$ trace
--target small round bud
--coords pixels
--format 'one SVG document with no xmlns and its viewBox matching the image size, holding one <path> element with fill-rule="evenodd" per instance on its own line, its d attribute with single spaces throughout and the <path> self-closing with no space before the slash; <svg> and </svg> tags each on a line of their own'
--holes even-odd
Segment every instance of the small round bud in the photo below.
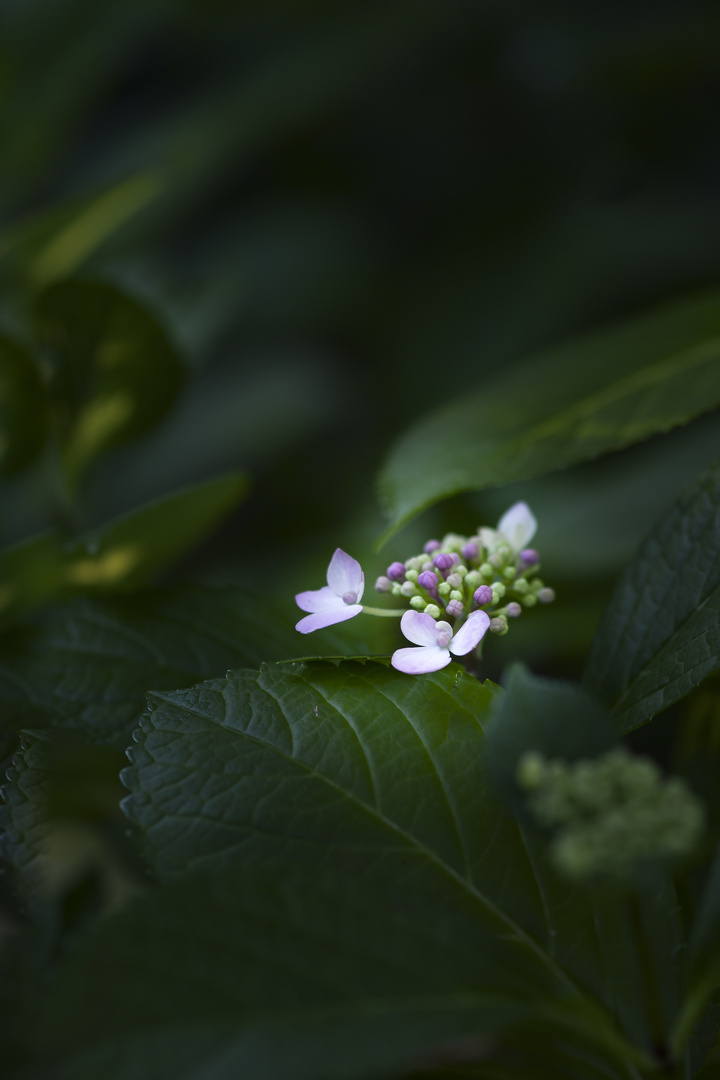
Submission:
<svg viewBox="0 0 720 1080">
<path fill-rule="evenodd" d="M 531 566 L 539 564 L 540 558 L 539 553 L 533 549 L 525 549 L 520 554 L 520 558 L 526 566 Z"/>
<path fill-rule="evenodd" d="M 405 561 L 406 570 L 412 570 L 419 571 L 425 561 L 424 556 L 415 556 Z"/>
<path fill-rule="evenodd" d="M 494 576 L 494 572 L 493 568 L 489 562 L 483 562 L 479 568 L 479 572 L 482 578 L 489 581 Z"/>
<path fill-rule="evenodd" d="M 417 577 L 417 584 L 426 590 L 431 591 L 435 589 L 439 581 L 437 574 L 430 570 L 425 570 Z"/>
<path fill-rule="evenodd" d="M 514 601 L 509 603 L 506 607 L 505 612 L 509 617 L 516 618 L 522 613 L 522 609 L 520 604 Z"/>
<path fill-rule="evenodd" d="M 527 791 L 537 788 L 545 776 L 545 760 L 542 754 L 536 751 L 527 751 L 521 757 L 517 766 L 516 777 L 518 785 Z"/>
<path fill-rule="evenodd" d="M 421 567 L 421 571 L 432 571 L 433 567 L 433 564 L 431 560 L 426 560 Z"/>
<path fill-rule="evenodd" d="M 493 634 L 503 635 L 508 632 L 508 626 L 506 618 L 503 616 L 497 616 L 490 620 L 489 629 Z"/>
<path fill-rule="evenodd" d="M 533 593 L 529 593 L 521 598 L 521 602 L 522 606 L 527 607 L 531 607 L 537 605 L 538 597 Z"/>
<path fill-rule="evenodd" d="M 497 582 L 492 585 L 492 588 L 498 599 L 502 599 L 506 593 L 506 586 L 501 582 Z"/>
<path fill-rule="evenodd" d="M 395 597 L 402 595 L 402 587 L 400 583 L 394 582 L 391 586 L 391 595 Z"/>
<path fill-rule="evenodd" d="M 434 619 L 438 619 L 441 613 L 440 608 L 436 605 L 432 604 L 428 604 L 425 608 L 425 613 L 429 615 Z"/>
<path fill-rule="evenodd" d="M 382 593 L 389 591 L 391 587 L 391 583 L 388 577 L 385 576 L 381 576 L 377 578 L 375 585 L 375 590 Z"/>
<path fill-rule="evenodd" d="M 453 556 L 449 553 L 444 552 L 435 556 L 433 560 L 435 566 L 442 571 L 448 571 L 454 564 Z"/>
<path fill-rule="evenodd" d="M 463 581 L 462 576 L 456 572 L 452 572 L 447 578 L 447 584 L 453 589 L 458 589 L 462 587 Z"/>
<path fill-rule="evenodd" d="M 353 605 L 357 603 L 357 592 L 353 591 L 348 591 L 342 595 L 343 602 L 347 605 Z"/>
<path fill-rule="evenodd" d="M 504 564 L 504 560 L 498 551 L 490 555 L 488 561 L 490 565 L 493 569 L 497 570 L 502 568 Z"/>
<path fill-rule="evenodd" d="M 463 597 L 463 592 L 458 589 L 453 589 L 450 593 L 450 600 L 455 600 L 462 601 Z"/>
<path fill-rule="evenodd" d="M 479 554 L 479 548 L 477 543 L 470 541 L 464 545 L 461 551 L 463 558 L 470 560 L 477 558 Z"/>
<path fill-rule="evenodd" d="M 402 581 L 405 577 L 405 567 L 403 563 L 396 561 L 389 566 L 387 570 L 387 577 L 392 581 Z"/>
<path fill-rule="evenodd" d="M 418 579 L 418 571 L 415 569 L 407 569 L 405 574 L 406 580 L 411 582 L 416 583 Z"/>
<path fill-rule="evenodd" d="M 549 603 L 554 601 L 556 596 L 555 592 L 552 588 L 544 587 L 536 594 L 541 603 Z"/>
<path fill-rule="evenodd" d="M 465 577 L 465 585 L 472 590 L 475 590 L 481 583 L 481 579 L 480 574 L 474 570 L 468 573 Z"/>
<path fill-rule="evenodd" d="M 465 543 L 467 538 L 454 533 L 448 533 L 443 538 L 442 547 L 445 551 L 454 552 L 460 552 Z"/>
<path fill-rule="evenodd" d="M 451 591 L 451 587 L 445 582 L 441 582 L 437 587 L 437 592 L 443 597 L 448 597 Z"/>
<path fill-rule="evenodd" d="M 518 578 L 512 585 L 512 589 L 521 596 L 527 594 L 530 589 L 529 583 L 523 578 Z"/>
<path fill-rule="evenodd" d="M 516 574 L 516 570 L 514 566 L 506 566 L 503 571 L 503 575 L 504 579 L 508 582 L 514 581 Z"/>
<path fill-rule="evenodd" d="M 441 630 L 436 637 L 436 644 L 442 648 L 447 648 L 452 640 L 452 632 L 450 631 Z"/>
<path fill-rule="evenodd" d="M 493 591 L 488 585 L 480 585 L 475 591 L 473 595 L 473 599 L 475 603 L 482 607 L 492 602 L 493 598 Z"/>
<path fill-rule="evenodd" d="M 409 581 L 405 581 L 402 585 L 400 590 L 402 595 L 407 598 L 417 595 L 417 588 L 414 583 Z"/>
<path fill-rule="evenodd" d="M 410 598 L 410 606 L 416 610 L 421 612 L 425 610 L 426 604 L 423 598 L 420 595 Z"/>
<path fill-rule="evenodd" d="M 460 563 L 460 564 L 456 566 L 453 572 L 457 574 L 464 579 L 468 572 L 468 570 L 464 563 Z"/>
<path fill-rule="evenodd" d="M 447 615 L 457 619 L 463 612 L 464 606 L 461 600 L 457 599 L 451 599 L 447 606 L 446 611 Z"/>
<path fill-rule="evenodd" d="M 439 550 L 440 546 L 441 546 L 439 541 L 435 539 L 431 539 L 425 544 L 423 549 L 425 553 L 430 554 L 434 552 Z"/>
</svg>

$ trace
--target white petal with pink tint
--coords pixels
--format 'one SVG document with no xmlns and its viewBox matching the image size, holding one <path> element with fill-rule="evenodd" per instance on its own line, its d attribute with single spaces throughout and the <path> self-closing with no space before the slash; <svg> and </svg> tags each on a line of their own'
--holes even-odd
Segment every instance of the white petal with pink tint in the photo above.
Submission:
<svg viewBox="0 0 720 1080">
<path fill-rule="evenodd" d="M 337 596 L 342 597 L 349 593 L 354 593 L 358 602 L 362 598 L 364 587 L 364 575 L 359 562 L 338 548 L 334 553 L 328 568 L 327 575 L 328 585 Z"/>
<path fill-rule="evenodd" d="M 397 650 L 393 655 L 391 660 L 392 666 L 403 673 L 412 674 L 428 673 L 439 670 L 451 662 L 451 657 L 448 649 L 433 645 L 416 648 L 405 648 Z"/>
<path fill-rule="evenodd" d="M 400 624 L 403 635 L 410 641 L 417 645 L 424 646 L 435 646 L 437 642 L 437 623 L 430 615 L 412 610 L 403 613 Z"/>
<path fill-rule="evenodd" d="M 466 621 L 452 638 L 449 647 L 450 652 L 456 655 L 464 655 L 475 649 L 486 632 L 490 624 L 490 619 L 487 613 L 483 611 L 477 611 L 470 614 Z"/>
<path fill-rule="evenodd" d="M 521 501 L 513 505 L 502 517 L 498 525 L 498 530 L 511 546 L 516 553 L 526 548 L 536 531 L 537 527 L 537 521 L 526 503 Z"/>
<path fill-rule="evenodd" d="M 295 595 L 295 600 L 299 607 L 310 614 L 296 623 L 296 630 L 302 633 L 308 633 L 349 619 L 362 612 L 362 605 L 358 602 L 362 596 L 364 585 L 364 576 L 359 563 L 340 549 L 336 549 L 327 571 L 328 585 L 316 590 L 308 590 Z"/>
</svg>

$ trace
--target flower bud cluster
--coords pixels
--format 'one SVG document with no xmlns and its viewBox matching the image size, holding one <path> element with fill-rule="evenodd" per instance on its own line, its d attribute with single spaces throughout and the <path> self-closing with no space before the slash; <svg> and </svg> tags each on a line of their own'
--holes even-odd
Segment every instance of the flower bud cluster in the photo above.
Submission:
<svg viewBox="0 0 720 1080">
<path fill-rule="evenodd" d="M 550 855 L 555 865 L 565 877 L 578 881 L 598 879 L 628 880 L 636 869 L 649 862 L 673 862 L 692 853 L 698 843 L 704 827 L 704 810 L 699 800 L 680 778 L 664 779 L 657 765 L 648 758 L 633 756 L 623 747 L 594 759 L 571 762 L 547 759 L 538 752 L 527 752 L 519 761 L 516 777 L 519 785 L 527 794 L 529 807 L 539 823 L 551 831 Z"/>
<path fill-rule="evenodd" d="M 539 578 L 540 558 L 537 550 L 514 544 L 512 535 L 505 535 L 501 528 L 504 521 L 522 520 L 521 537 L 532 536 L 536 524 L 525 504 L 517 504 L 505 516 L 497 529 L 479 528 L 476 535 L 468 537 L 449 532 L 441 540 L 431 539 L 425 544 L 423 552 L 401 562 L 395 561 L 388 566 L 386 573 L 377 579 L 375 590 L 407 599 L 414 610 L 427 613 L 436 619 L 465 620 L 473 611 L 484 610 L 490 618 L 490 631 L 502 636 L 508 632 L 510 621 L 520 616 L 525 609 L 554 600 L 556 594 Z"/>
</svg>

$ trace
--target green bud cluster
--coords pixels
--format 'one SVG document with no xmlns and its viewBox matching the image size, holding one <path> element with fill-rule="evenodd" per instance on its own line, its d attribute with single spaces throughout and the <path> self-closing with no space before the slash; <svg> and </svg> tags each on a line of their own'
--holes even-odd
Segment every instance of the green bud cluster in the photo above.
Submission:
<svg viewBox="0 0 720 1080">
<path fill-rule="evenodd" d="M 434 618 L 451 619 L 457 626 L 473 611 L 481 607 L 491 618 L 490 631 L 501 636 L 509 631 L 508 614 L 514 619 L 523 609 L 554 600 L 554 592 L 544 584 L 538 573 L 539 563 L 528 565 L 508 543 L 502 542 L 490 548 L 483 545 L 482 530 L 478 529 L 477 535 L 469 537 L 453 533 L 446 534 L 441 541 L 430 541 L 426 551 L 404 560 L 404 580 L 389 581 L 383 578 L 383 588 L 395 597 L 405 599 L 414 610 L 428 613 Z M 418 582 L 424 571 L 432 571 L 438 578 L 435 589 L 428 589 Z M 485 584 L 492 590 L 492 599 L 481 605 L 473 598 L 476 591 Z M 434 564 L 435 557 L 440 554 L 453 555 L 454 564 L 443 571 Z"/>
<path fill-rule="evenodd" d="M 565 877 L 578 881 L 606 878 L 628 880 L 636 869 L 649 862 L 671 863 L 691 854 L 699 842 L 704 826 L 704 809 L 699 800 L 680 778 L 664 778 L 656 764 L 648 758 L 633 756 L 623 747 L 594 759 L 571 762 L 547 759 L 540 753 L 528 752 L 519 760 L 516 776 L 518 784 L 527 794 L 528 804 L 538 823 L 551 831 L 550 855 L 555 865 Z"/>
</svg>

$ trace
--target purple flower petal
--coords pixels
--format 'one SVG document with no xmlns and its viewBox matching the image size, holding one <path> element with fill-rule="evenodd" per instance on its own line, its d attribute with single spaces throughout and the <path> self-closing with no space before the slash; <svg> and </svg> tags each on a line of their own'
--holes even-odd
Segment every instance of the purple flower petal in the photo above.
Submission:
<svg viewBox="0 0 720 1080">
<path fill-rule="evenodd" d="M 346 606 L 343 601 L 328 585 L 318 590 L 305 591 L 295 596 L 296 603 L 303 611 L 312 612 L 324 612 L 334 610 L 343 610 Z"/>
<path fill-rule="evenodd" d="M 295 629 L 304 634 L 347 620 L 362 612 L 362 605 L 346 605 L 341 602 L 341 607 L 333 610 L 320 611 L 306 616 L 297 623 Z"/>
<path fill-rule="evenodd" d="M 352 592 L 356 594 L 359 601 L 362 597 L 364 586 L 364 575 L 360 563 L 339 548 L 335 551 L 328 567 L 327 576 L 328 585 L 335 594 L 340 597 L 347 593 Z"/>
<path fill-rule="evenodd" d="M 450 651 L 456 655 L 465 655 L 477 646 L 490 625 L 490 619 L 485 611 L 477 611 L 472 613 L 454 636 L 449 647 Z"/>
<path fill-rule="evenodd" d="M 451 660 L 450 654 L 447 648 L 442 648 L 436 645 L 416 648 L 403 648 L 394 652 L 391 659 L 391 665 L 401 672 L 409 674 L 429 673 L 445 667 Z"/>
<path fill-rule="evenodd" d="M 407 639 L 417 645 L 427 647 L 435 647 L 437 635 L 437 622 L 428 614 L 410 610 L 403 614 L 400 625 L 402 632 Z"/>
</svg>

